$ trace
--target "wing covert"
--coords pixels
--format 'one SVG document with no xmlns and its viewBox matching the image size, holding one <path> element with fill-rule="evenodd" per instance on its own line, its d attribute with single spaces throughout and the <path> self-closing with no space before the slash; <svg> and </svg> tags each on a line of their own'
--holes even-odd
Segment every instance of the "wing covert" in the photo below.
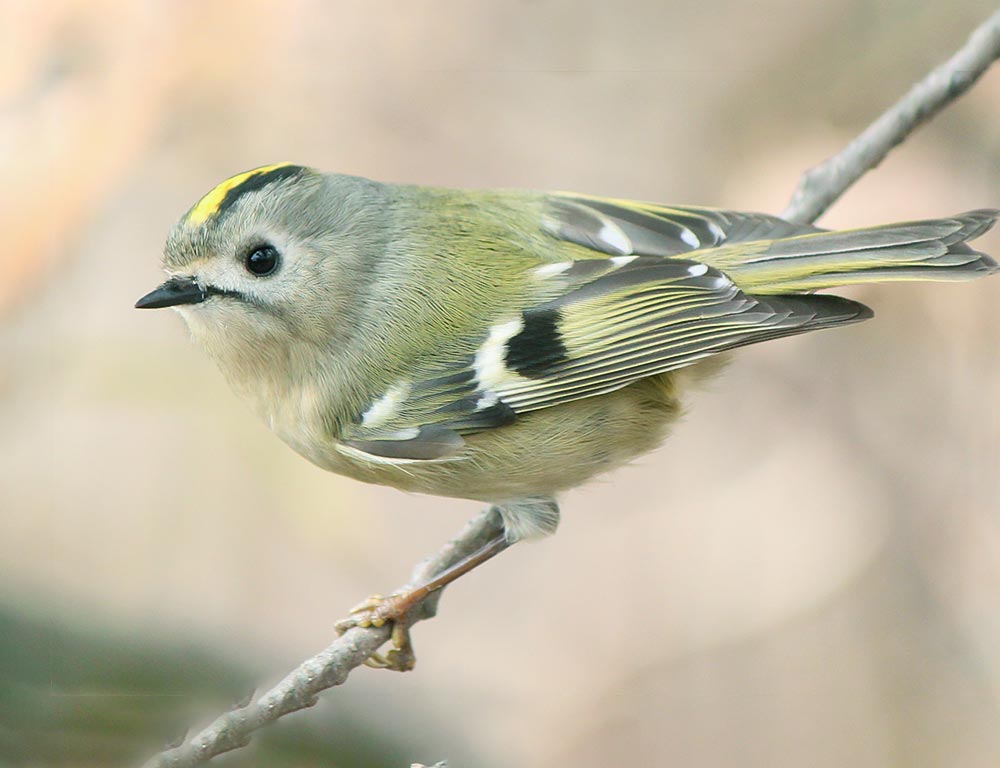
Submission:
<svg viewBox="0 0 1000 768">
<path fill-rule="evenodd" d="M 634 255 L 667 257 L 730 243 L 775 239 L 821 231 L 816 227 L 791 223 L 772 215 L 690 206 L 673 207 L 633 201 L 607 199 L 574 194 L 557 193 L 548 196 L 541 228 L 552 236 L 612 256 Z"/>
<path fill-rule="evenodd" d="M 835 296 L 822 295 L 754 297 L 743 292 L 722 272 L 694 260 L 649 256 L 622 255 L 539 267 L 540 279 L 561 281 L 555 297 L 494 323 L 479 342 L 475 353 L 397 386 L 362 414 L 347 443 L 393 460 L 447 459 L 459 453 L 466 435 L 511 424 L 522 414 L 614 391 L 640 379 L 672 371 L 718 353 L 758 341 L 864 319 L 871 313 L 861 304 Z"/>
</svg>

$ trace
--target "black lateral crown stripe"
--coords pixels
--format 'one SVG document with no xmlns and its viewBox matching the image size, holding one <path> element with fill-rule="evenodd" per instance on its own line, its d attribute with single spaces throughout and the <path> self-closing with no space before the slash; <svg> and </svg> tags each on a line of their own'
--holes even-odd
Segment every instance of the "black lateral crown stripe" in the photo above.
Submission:
<svg viewBox="0 0 1000 768">
<path fill-rule="evenodd" d="M 505 357 L 505 362 L 508 369 L 527 377 L 539 377 L 544 375 L 548 369 L 567 360 L 567 350 L 559 330 L 561 315 L 558 308 L 525 312 L 523 329 L 508 341 Z"/>
<path fill-rule="evenodd" d="M 242 195 L 262 188 L 272 183 L 292 178 L 300 175 L 307 170 L 304 166 L 296 165 L 285 165 L 265 172 L 251 175 L 241 183 L 227 191 L 216 211 L 216 216 L 222 216 L 227 210 L 231 208 Z"/>
</svg>

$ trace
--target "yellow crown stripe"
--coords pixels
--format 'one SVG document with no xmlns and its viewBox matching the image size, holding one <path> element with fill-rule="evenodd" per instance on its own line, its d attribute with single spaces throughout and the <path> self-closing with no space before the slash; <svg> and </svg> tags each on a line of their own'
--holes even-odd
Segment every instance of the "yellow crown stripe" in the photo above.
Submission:
<svg viewBox="0 0 1000 768">
<path fill-rule="evenodd" d="M 293 165 L 292 163 L 284 162 L 256 168 L 234 176 L 220 183 L 202 198 L 191 210 L 186 218 L 186 223 L 195 225 L 203 223 L 217 213 L 228 193 L 253 177 Z"/>
</svg>

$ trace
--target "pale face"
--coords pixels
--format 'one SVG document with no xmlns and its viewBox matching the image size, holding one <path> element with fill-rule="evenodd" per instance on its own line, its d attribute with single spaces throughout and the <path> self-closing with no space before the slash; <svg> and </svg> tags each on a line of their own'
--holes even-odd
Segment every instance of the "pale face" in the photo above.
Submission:
<svg viewBox="0 0 1000 768">
<path fill-rule="evenodd" d="M 202 336 L 213 333 L 225 334 L 235 346 L 266 341 L 278 335 L 313 341 L 323 341 L 331 332 L 327 319 L 336 316 L 336 249 L 329 244 L 335 229 L 326 221 L 325 210 L 314 203 L 315 193 L 323 187 L 323 177 L 297 165 L 270 166 L 233 177 L 212 190 L 185 215 L 168 237 L 163 267 L 171 279 L 136 304 L 143 308 L 174 307 L 185 317 L 193 332 L 211 348 L 218 346 Z"/>
</svg>

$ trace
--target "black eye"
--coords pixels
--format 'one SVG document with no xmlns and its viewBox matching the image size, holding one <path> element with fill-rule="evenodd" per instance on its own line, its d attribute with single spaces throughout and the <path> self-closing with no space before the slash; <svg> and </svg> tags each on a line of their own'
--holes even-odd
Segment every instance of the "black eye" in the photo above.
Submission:
<svg viewBox="0 0 1000 768">
<path fill-rule="evenodd" d="M 254 248 L 245 258 L 245 266 L 248 271 L 254 275 L 260 277 L 268 276 L 275 272 L 279 265 L 280 261 L 280 256 L 277 250 L 273 246 L 267 245 Z"/>
</svg>

